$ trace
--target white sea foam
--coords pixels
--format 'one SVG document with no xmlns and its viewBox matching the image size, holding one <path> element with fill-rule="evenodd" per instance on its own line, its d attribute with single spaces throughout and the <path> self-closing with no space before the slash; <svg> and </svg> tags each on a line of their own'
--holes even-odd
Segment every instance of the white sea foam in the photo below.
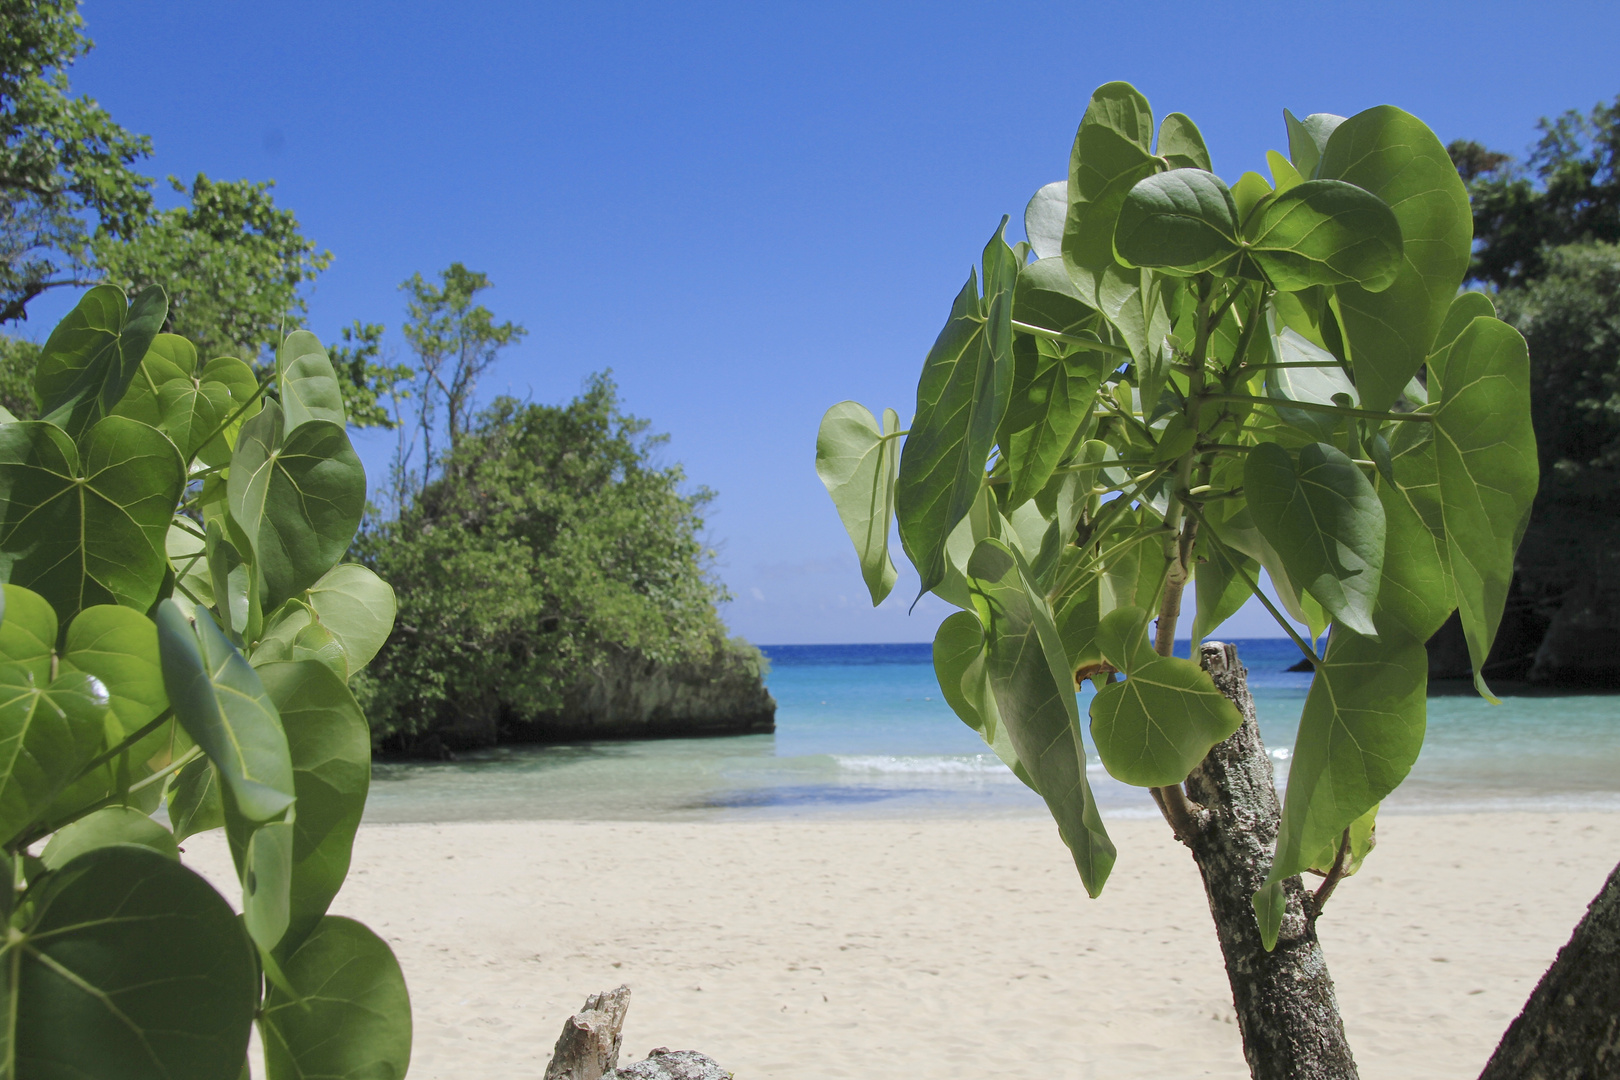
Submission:
<svg viewBox="0 0 1620 1080">
<path fill-rule="evenodd" d="M 907 774 L 960 775 L 1011 774 L 995 755 L 989 753 L 974 755 L 924 755 L 912 756 L 890 755 L 832 755 L 842 772 L 861 774 Z"/>
</svg>

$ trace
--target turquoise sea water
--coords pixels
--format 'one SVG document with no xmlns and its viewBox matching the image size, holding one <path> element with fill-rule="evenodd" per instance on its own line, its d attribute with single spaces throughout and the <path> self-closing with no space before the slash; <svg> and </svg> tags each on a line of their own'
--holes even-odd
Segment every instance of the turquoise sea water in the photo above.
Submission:
<svg viewBox="0 0 1620 1080">
<path fill-rule="evenodd" d="M 723 820 L 816 816 L 1041 816 L 1044 804 L 1005 769 L 941 699 L 927 645 L 765 646 L 772 668 L 767 682 L 779 705 L 775 735 L 585 743 L 562 746 L 501 748 L 445 763 L 379 763 L 366 815 L 372 821 L 556 819 Z M 1500 707 L 1469 695 L 1429 697 L 1425 748 L 1409 779 L 1386 803 L 1387 812 L 1581 808 L 1620 810 L 1620 696 L 1508 696 Z M 1283 781 L 1298 716 L 1312 676 L 1285 671 L 1300 655 L 1286 639 L 1239 642 L 1266 741 Z M 1157 816 L 1147 794 L 1109 779 L 1093 754 L 1089 777 L 1106 816 Z M 1089 705 L 1089 690 L 1080 696 L 1082 717 Z"/>
</svg>

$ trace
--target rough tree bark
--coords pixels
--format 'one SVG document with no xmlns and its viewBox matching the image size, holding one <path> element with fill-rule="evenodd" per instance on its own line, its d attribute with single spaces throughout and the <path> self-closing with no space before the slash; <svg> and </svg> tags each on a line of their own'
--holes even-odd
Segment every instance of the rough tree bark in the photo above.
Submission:
<svg viewBox="0 0 1620 1080">
<path fill-rule="evenodd" d="M 1603 1080 L 1620 1076 L 1620 866 L 1616 867 L 1561 951 L 1529 997 L 1521 1013 L 1509 1027 L 1481 1075 L 1481 1080 Z"/>
<path fill-rule="evenodd" d="M 1253 700 L 1234 644 L 1204 643 L 1199 659 L 1219 690 L 1235 704 L 1245 720 L 1236 734 L 1214 747 L 1185 783 L 1184 794 L 1193 804 L 1181 832 L 1201 872 L 1231 985 L 1246 1058 L 1254 1080 L 1354 1080 L 1358 1075 L 1339 1014 L 1333 984 L 1307 907 L 1310 900 L 1299 877 L 1285 881 L 1287 907 L 1275 950 L 1266 952 L 1250 900 L 1268 874 L 1281 817 L 1272 764 L 1260 737 Z"/>
</svg>

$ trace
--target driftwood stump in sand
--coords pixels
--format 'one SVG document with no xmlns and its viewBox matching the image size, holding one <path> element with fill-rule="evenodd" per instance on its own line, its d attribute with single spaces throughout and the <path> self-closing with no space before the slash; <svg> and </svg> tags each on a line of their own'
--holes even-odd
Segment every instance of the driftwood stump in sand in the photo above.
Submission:
<svg viewBox="0 0 1620 1080">
<path fill-rule="evenodd" d="M 617 1061 L 622 1041 L 622 1028 L 629 1005 L 630 989 L 622 984 L 618 988 L 588 997 L 582 1009 L 566 1021 L 543 1080 L 730 1080 L 732 1075 L 707 1056 L 695 1051 L 672 1051 L 662 1047 L 652 1050 L 646 1060 L 618 1070 Z"/>
<path fill-rule="evenodd" d="M 615 1071 L 622 1038 L 621 1031 L 628 1008 L 630 993 L 628 986 L 622 985 L 615 989 L 588 996 L 581 1011 L 566 1021 L 543 1080 L 599 1080 Z"/>
</svg>

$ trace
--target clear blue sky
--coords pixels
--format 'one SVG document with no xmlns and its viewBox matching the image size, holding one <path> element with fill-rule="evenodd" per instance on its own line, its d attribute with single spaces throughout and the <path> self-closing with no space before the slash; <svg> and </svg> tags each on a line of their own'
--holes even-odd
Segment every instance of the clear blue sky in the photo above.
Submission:
<svg viewBox="0 0 1620 1080">
<path fill-rule="evenodd" d="M 1064 175 L 1073 132 L 1092 87 L 1113 78 L 1133 81 L 1160 112 L 1186 111 L 1202 126 L 1218 171 L 1232 179 L 1284 143 L 1280 110 L 1350 112 L 1388 101 L 1420 115 L 1446 140 L 1465 136 L 1518 153 L 1531 141 L 1537 117 L 1611 98 L 1620 90 L 1620 6 L 1612 3 L 1273 3 L 699 4 L 110 2 L 86 0 L 84 10 L 97 50 L 73 70 L 74 85 L 156 144 L 150 173 L 277 180 L 277 197 L 336 259 L 310 297 L 311 329 L 327 340 L 354 318 L 382 322 L 400 347 L 401 280 L 460 260 L 494 279 L 489 307 L 531 330 L 481 388 L 552 402 L 574 395 L 589 372 L 612 367 L 628 408 L 672 436 L 666 455 L 720 495 L 709 518 L 720 574 L 737 598 L 724 612 L 733 629 L 763 643 L 929 640 L 941 611 L 927 601 L 906 617 L 916 578 L 903 577 L 894 600 L 871 611 L 840 524 L 813 471 L 814 431 L 825 407 L 846 397 L 911 415 L 917 369 L 970 265 L 1002 213 L 1020 215 L 1034 189 Z M 386 438 L 360 440 L 373 476 L 381 476 Z M 1263 614 L 1244 613 L 1231 634 L 1274 633 Z M 26 332 L 48 331 L 60 305 L 41 306 Z"/>
</svg>

